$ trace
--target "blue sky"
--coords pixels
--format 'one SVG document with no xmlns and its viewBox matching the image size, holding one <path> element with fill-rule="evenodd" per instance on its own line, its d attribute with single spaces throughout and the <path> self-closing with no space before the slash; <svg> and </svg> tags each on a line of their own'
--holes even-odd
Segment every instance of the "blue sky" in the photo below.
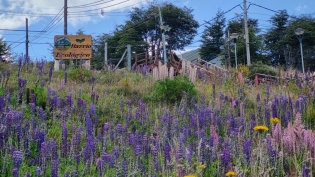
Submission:
<svg viewBox="0 0 315 177">
<path fill-rule="evenodd" d="M 44 58 L 50 60 L 53 58 L 48 49 L 53 44 L 53 40 L 55 35 L 63 34 L 63 20 L 62 16 L 56 16 L 63 6 L 63 0 L 0 0 L 0 29 L 4 29 L 25 30 L 25 18 L 29 18 L 29 30 L 39 31 L 43 30 L 55 19 L 54 23 L 49 27 L 47 33 L 30 32 L 29 54 L 32 60 Z M 112 33 L 116 25 L 124 24 L 131 7 L 143 5 L 147 5 L 148 0 L 68 0 L 69 11 L 68 28 L 68 34 L 74 34 L 78 29 L 82 29 L 85 33 L 95 36 L 105 33 Z M 268 21 L 274 13 L 270 10 L 281 10 L 286 9 L 290 15 L 298 15 L 308 13 L 314 13 L 315 1 L 311 0 L 250 0 L 246 4 L 252 3 L 271 9 L 269 10 L 251 5 L 248 10 L 248 17 L 258 19 L 260 28 L 263 30 L 269 29 L 270 25 Z M 172 0 L 171 2 L 176 5 L 181 7 L 186 6 L 195 9 L 193 13 L 196 20 L 201 24 L 206 20 L 212 19 L 215 15 L 219 8 L 223 11 L 227 11 L 239 4 L 243 7 L 242 0 Z M 12 31 L 0 30 L 0 36 L 4 37 L 8 44 L 11 44 L 12 49 L 12 53 L 19 54 L 25 53 L 25 37 L 25 31 Z M 201 26 L 198 30 L 198 35 L 194 38 L 194 43 L 186 47 L 185 50 L 189 50 L 200 46 L 200 37 L 205 26 Z M 242 14 L 243 11 L 239 6 L 224 15 L 228 21 L 236 16 L 234 14 Z M 80 8 L 84 4 L 91 7 Z M 103 16 L 101 14 L 101 9 L 105 12 Z M 160 0 L 156 0 L 156 2 L 163 2 Z"/>
</svg>

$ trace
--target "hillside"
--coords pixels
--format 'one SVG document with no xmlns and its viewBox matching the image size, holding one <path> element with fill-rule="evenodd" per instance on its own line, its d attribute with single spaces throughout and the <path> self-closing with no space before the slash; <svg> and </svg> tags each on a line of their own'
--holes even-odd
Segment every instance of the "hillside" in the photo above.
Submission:
<svg viewBox="0 0 315 177">
<path fill-rule="evenodd" d="M 0 102 L 0 174 L 4 176 L 109 176 L 205 176 L 307 176 L 314 175 L 315 144 L 314 121 L 315 111 L 314 98 L 314 82 L 309 71 L 303 79 L 298 72 L 280 71 L 280 76 L 288 76 L 276 83 L 263 82 L 258 85 L 240 82 L 235 71 L 231 71 L 230 76 L 198 74 L 196 82 L 191 83 L 187 77 L 178 75 L 173 79 L 155 81 L 150 73 L 145 70 L 135 71 L 122 70 L 114 71 L 91 71 L 78 68 L 68 68 L 53 73 L 51 63 L 39 62 L 28 67 L 23 66 L 20 71 L 17 65 L 5 64 L 1 63 Z"/>
</svg>

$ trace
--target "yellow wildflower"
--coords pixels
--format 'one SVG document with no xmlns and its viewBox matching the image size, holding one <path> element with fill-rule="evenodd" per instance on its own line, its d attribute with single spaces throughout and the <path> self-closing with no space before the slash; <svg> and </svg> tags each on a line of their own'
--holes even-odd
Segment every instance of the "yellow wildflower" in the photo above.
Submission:
<svg viewBox="0 0 315 177">
<path fill-rule="evenodd" d="M 233 171 L 228 171 L 226 174 L 226 176 L 236 176 L 236 173 Z"/>
<path fill-rule="evenodd" d="M 270 122 L 275 124 L 279 124 L 280 123 L 280 119 L 278 118 L 270 118 Z"/>
<path fill-rule="evenodd" d="M 269 130 L 268 127 L 264 126 L 255 126 L 254 129 L 256 131 L 268 131 Z"/>
<path fill-rule="evenodd" d="M 183 176 L 186 177 L 197 177 L 194 175 L 185 175 L 187 176 Z"/>
<path fill-rule="evenodd" d="M 197 167 L 204 169 L 206 168 L 206 165 L 202 164 L 201 164 Z"/>
</svg>

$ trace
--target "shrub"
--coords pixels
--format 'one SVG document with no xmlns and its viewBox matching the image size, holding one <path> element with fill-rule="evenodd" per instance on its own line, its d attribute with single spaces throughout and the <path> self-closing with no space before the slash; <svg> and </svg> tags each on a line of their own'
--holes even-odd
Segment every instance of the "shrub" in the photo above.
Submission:
<svg viewBox="0 0 315 177">
<path fill-rule="evenodd" d="M 90 80 L 92 75 L 91 71 L 89 70 L 77 68 L 78 69 L 69 70 L 68 76 L 71 80 L 85 82 Z"/>
<path fill-rule="evenodd" d="M 159 80 L 154 84 L 153 89 L 154 97 L 159 100 L 163 101 L 165 100 L 171 103 L 174 103 L 181 100 L 183 96 L 183 92 L 186 92 L 189 97 L 193 97 L 196 96 L 197 92 L 196 92 L 194 84 L 191 82 L 189 80 L 186 76 L 177 76 L 172 80 L 168 78 L 164 80 Z"/>
<path fill-rule="evenodd" d="M 253 77 L 255 76 L 252 76 L 256 73 L 264 74 L 267 75 L 276 76 L 277 74 L 277 73 L 276 69 L 272 68 L 272 67 L 262 63 L 263 62 L 256 62 L 258 63 L 251 64 L 249 67 L 249 71 L 248 76 Z"/>
</svg>

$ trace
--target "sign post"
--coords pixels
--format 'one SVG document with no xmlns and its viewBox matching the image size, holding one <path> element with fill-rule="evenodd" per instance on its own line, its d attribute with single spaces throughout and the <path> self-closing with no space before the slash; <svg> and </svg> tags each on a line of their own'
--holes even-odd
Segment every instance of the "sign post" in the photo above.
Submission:
<svg viewBox="0 0 315 177">
<path fill-rule="evenodd" d="M 55 71 L 59 70 L 59 61 L 60 59 L 65 60 L 70 60 L 68 59 L 77 60 L 83 59 L 81 60 L 86 60 L 86 63 L 88 63 L 88 68 L 90 67 L 89 63 L 92 56 L 92 36 L 90 35 L 58 35 L 54 37 L 54 53 L 53 53 L 55 61 L 55 68 L 54 66 Z"/>
</svg>

